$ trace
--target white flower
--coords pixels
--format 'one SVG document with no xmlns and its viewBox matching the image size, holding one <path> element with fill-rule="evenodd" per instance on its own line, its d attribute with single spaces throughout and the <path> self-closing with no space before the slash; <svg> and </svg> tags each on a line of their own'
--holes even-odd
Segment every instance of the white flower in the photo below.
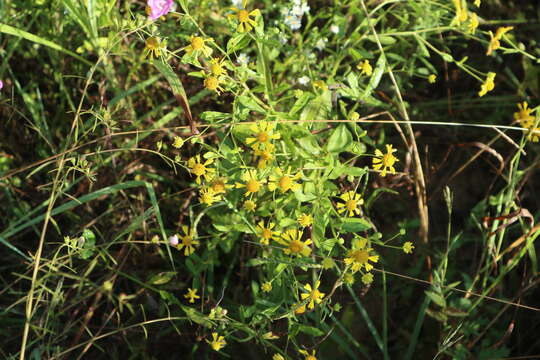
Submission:
<svg viewBox="0 0 540 360">
<path fill-rule="evenodd" d="M 291 13 L 285 17 L 285 19 L 284 23 L 292 29 L 290 30 L 298 30 L 301 26 L 301 18 Z"/>
<path fill-rule="evenodd" d="M 307 85 L 310 81 L 309 77 L 305 76 L 302 77 L 298 79 L 298 83 L 302 85 Z"/>
<path fill-rule="evenodd" d="M 316 42 L 315 47 L 316 48 L 321 51 L 325 48 L 328 41 L 329 40 L 325 37 L 323 38 L 321 38 Z"/>
<path fill-rule="evenodd" d="M 330 26 L 330 31 L 335 34 L 338 34 L 340 30 L 339 26 L 334 24 Z"/>
<path fill-rule="evenodd" d="M 246 53 L 241 53 L 237 58 L 237 62 L 241 65 L 247 65 L 249 63 L 250 57 L 245 54 Z"/>
<path fill-rule="evenodd" d="M 303 3 L 297 2 L 293 7 L 291 13 L 299 17 L 303 16 L 305 13 L 309 13 L 310 9 L 306 2 L 301 2 Z"/>
<path fill-rule="evenodd" d="M 175 246 L 178 245 L 179 241 L 178 235 L 174 234 L 176 235 L 169 237 L 169 243 L 171 246 Z"/>
<path fill-rule="evenodd" d="M 237 8 L 243 9 L 243 0 L 231 0 L 232 5 Z"/>
</svg>

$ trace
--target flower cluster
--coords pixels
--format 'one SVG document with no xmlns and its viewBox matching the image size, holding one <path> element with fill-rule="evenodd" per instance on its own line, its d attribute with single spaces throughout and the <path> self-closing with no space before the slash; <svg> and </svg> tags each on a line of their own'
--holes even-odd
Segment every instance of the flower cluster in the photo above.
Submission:
<svg viewBox="0 0 540 360">
<path fill-rule="evenodd" d="M 293 0 L 292 8 L 288 9 L 284 9 L 283 13 L 284 19 L 284 24 L 294 31 L 300 29 L 302 20 L 302 17 L 310 11 L 310 8 L 305 0 Z"/>
</svg>

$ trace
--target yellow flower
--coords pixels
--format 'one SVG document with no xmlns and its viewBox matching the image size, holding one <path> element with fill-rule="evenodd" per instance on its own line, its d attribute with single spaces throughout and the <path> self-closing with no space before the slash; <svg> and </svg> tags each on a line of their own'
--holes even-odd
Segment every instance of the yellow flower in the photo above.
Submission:
<svg viewBox="0 0 540 360">
<path fill-rule="evenodd" d="M 327 257 L 322 261 L 322 265 L 323 269 L 327 269 L 326 270 L 331 268 L 334 267 L 335 263 L 333 259 L 329 257 Z"/>
<path fill-rule="evenodd" d="M 308 284 L 304 285 L 304 289 L 309 293 L 303 293 L 300 295 L 302 300 L 309 299 L 308 307 L 309 309 L 313 309 L 315 305 L 315 303 L 320 304 L 325 294 L 320 292 L 318 289 L 320 285 L 320 281 L 318 280 L 317 280 L 312 288 L 310 284 Z"/>
<path fill-rule="evenodd" d="M 272 290 L 272 286 L 271 282 L 266 282 L 262 284 L 261 288 L 263 292 L 267 293 L 271 291 Z"/>
<path fill-rule="evenodd" d="M 184 236 L 180 236 L 179 239 L 182 241 L 178 243 L 177 248 L 178 250 L 182 250 L 183 247 L 184 249 L 184 255 L 186 256 L 190 256 L 195 250 L 194 245 L 199 245 L 199 242 L 196 240 L 194 240 L 194 231 L 192 228 L 191 230 L 186 226 L 182 226 L 182 231 L 183 229 Z"/>
<path fill-rule="evenodd" d="M 251 212 L 253 212 L 256 208 L 256 203 L 254 201 L 250 200 L 246 200 L 243 205 L 243 207 L 246 211 Z"/>
<path fill-rule="evenodd" d="M 405 242 L 402 247 L 403 252 L 407 254 L 408 254 L 412 253 L 414 248 L 415 248 L 412 242 Z"/>
<path fill-rule="evenodd" d="M 245 196 L 250 196 L 256 193 L 261 190 L 262 186 L 265 181 L 263 180 L 258 180 L 258 173 L 254 170 L 248 170 L 242 175 L 242 179 L 244 182 L 244 184 L 236 182 L 235 188 L 246 188 Z"/>
<path fill-rule="evenodd" d="M 491 39 L 487 50 L 486 55 L 491 55 L 494 51 L 500 47 L 500 41 L 503 35 L 508 32 L 512 30 L 513 29 L 512 25 L 507 27 L 499 27 L 496 31 L 495 35 L 490 31 L 489 30 L 490 37 Z"/>
<path fill-rule="evenodd" d="M 479 25 L 478 17 L 476 13 L 471 13 L 471 16 L 470 21 L 468 25 L 468 30 L 467 32 L 474 35 L 476 30 Z"/>
<path fill-rule="evenodd" d="M 468 15 L 466 9 L 465 10 L 462 6 L 461 0 L 453 0 L 455 8 L 456 8 L 455 13 L 456 14 L 455 17 L 459 24 L 460 23 L 465 22 L 467 19 Z"/>
<path fill-rule="evenodd" d="M 378 262 L 380 256 L 370 254 L 374 249 L 367 247 L 367 239 L 363 238 L 359 238 L 354 241 L 352 249 L 348 251 L 347 256 L 344 261 L 346 265 L 350 266 L 352 271 L 356 272 L 364 268 L 368 272 L 373 269 L 373 265 L 369 263 L 370 261 L 374 263 Z"/>
<path fill-rule="evenodd" d="M 291 167 L 288 168 L 287 173 L 284 173 L 279 167 L 275 169 L 275 175 L 270 175 L 270 180 L 268 185 L 269 191 L 274 191 L 278 189 L 283 193 L 284 193 L 290 190 L 295 191 L 297 190 L 302 186 L 296 182 L 301 177 L 301 173 L 291 174 Z"/>
<path fill-rule="evenodd" d="M 360 70 L 361 70 L 361 75 L 365 75 L 370 76 L 372 75 L 372 67 L 369 62 L 368 60 L 364 60 L 363 62 L 357 65 L 357 69 Z"/>
<path fill-rule="evenodd" d="M 173 140 L 173 142 L 172 146 L 177 149 L 181 148 L 182 147 L 184 143 L 183 139 L 179 136 L 175 136 Z"/>
<path fill-rule="evenodd" d="M 224 67 L 223 64 L 225 59 L 223 57 L 221 60 L 218 58 L 213 58 L 210 62 L 210 73 L 216 77 L 225 76 L 227 75 L 227 71 Z"/>
<path fill-rule="evenodd" d="M 307 214 L 303 213 L 297 218 L 297 222 L 303 227 L 306 227 L 311 226 L 313 222 L 313 218 L 311 214 Z"/>
<path fill-rule="evenodd" d="M 208 57 L 212 54 L 212 49 L 205 44 L 205 42 L 211 42 L 212 40 L 211 38 L 207 39 L 205 39 L 201 37 L 195 36 L 191 36 L 190 39 L 190 44 L 183 48 L 187 54 L 192 54 L 198 57 L 201 52 L 204 56 Z"/>
<path fill-rule="evenodd" d="M 198 299 L 201 297 L 197 295 L 197 289 L 194 289 L 188 288 L 187 292 L 184 296 L 184 298 L 189 299 L 190 304 L 191 303 L 194 303 L 196 299 Z"/>
<path fill-rule="evenodd" d="M 381 176 L 385 177 L 389 169 L 391 174 L 395 174 L 396 171 L 393 165 L 400 160 L 392 154 L 398 150 L 393 148 L 391 144 L 385 145 L 386 149 L 386 154 L 384 154 L 378 149 L 375 150 L 375 156 L 372 161 L 372 166 L 374 170 L 380 170 L 382 167 Z"/>
<path fill-rule="evenodd" d="M 277 354 L 277 353 L 273 355 L 272 360 L 285 360 L 283 356 L 281 354 Z"/>
<path fill-rule="evenodd" d="M 209 341 L 207 338 L 206 341 L 211 346 L 213 350 L 218 351 L 222 348 L 227 344 L 223 336 L 219 336 L 218 333 L 214 332 L 212 334 L 212 341 Z"/>
<path fill-rule="evenodd" d="M 145 44 L 145 48 L 144 52 L 146 57 L 150 56 L 151 59 L 159 57 L 163 54 L 161 53 L 166 50 L 166 40 L 162 41 L 159 37 L 152 36 L 147 39 Z"/>
<path fill-rule="evenodd" d="M 273 140 L 280 139 L 280 134 L 276 133 L 275 135 L 274 132 L 275 124 L 264 121 L 261 121 L 257 123 L 250 126 L 250 130 L 254 132 L 255 137 L 247 137 L 246 142 L 253 150 L 259 150 L 268 149 L 268 146 L 271 146 L 271 141 Z"/>
<path fill-rule="evenodd" d="M 230 9 L 236 13 L 234 14 L 230 14 L 229 17 L 237 20 L 238 22 L 237 31 L 241 33 L 250 31 L 253 27 L 257 25 L 256 21 L 250 17 L 260 16 L 260 10 L 256 9 L 250 12 L 246 11 L 247 0 L 243 0 L 243 9 L 236 8 L 235 6 Z"/>
<path fill-rule="evenodd" d="M 274 240 L 280 244 L 286 246 L 283 250 L 284 253 L 288 255 L 301 256 L 309 256 L 311 253 L 311 249 L 309 246 L 313 242 L 309 239 L 303 242 L 301 240 L 303 232 L 295 229 L 288 229 L 285 233 L 281 234 L 281 238 L 275 238 Z"/>
<path fill-rule="evenodd" d="M 348 272 L 344 274 L 343 279 L 343 280 L 346 285 L 352 286 L 354 284 L 355 280 L 354 274 Z"/>
<path fill-rule="evenodd" d="M 275 226 L 275 224 L 270 222 L 268 224 L 265 228 L 264 223 L 264 221 L 260 221 L 257 226 L 257 234 L 259 237 L 261 244 L 265 245 L 269 245 L 270 240 L 279 237 L 279 233 L 276 231 L 272 231 L 272 230 Z"/>
<path fill-rule="evenodd" d="M 359 215 L 361 212 L 359 208 L 364 202 L 360 194 L 358 194 L 353 191 L 347 191 L 339 197 L 346 203 L 338 203 L 337 206 L 338 210 L 337 211 L 341 214 L 347 211 L 350 218 L 355 215 Z"/>
<path fill-rule="evenodd" d="M 481 0 L 475 0 L 474 2 L 475 6 L 480 7 L 481 3 Z"/>
<path fill-rule="evenodd" d="M 367 285 L 371 284 L 373 281 L 373 276 L 370 272 L 363 274 L 363 275 L 361 279 L 364 284 Z"/>
<path fill-rule="evenodd" d="M 295 304 L 294 306 L 294 310 L 295 314 L 301 314 L 305 313 L 306 309 L 306 307 L 305 305 Z"/>
<path fill-rule="evenodd" d="M 205 88 L 211 91 L 215 91 L 218 95 L 224 90 L 221 86 L 221 79 L 215 76 L 211 75 L 206 77 L 203 83 Z"/>
<path fill-rule="evenodd" d="M 481 86 L 481 90 L 477 93 L 480 97 L 484 96 L 486 93 L 493 90 L 495 85 L 494 82 L 494 78 L 495 80 L 496 73 L 492 72 L 488 72 L 486 79 L 482 85 Z"/>
<path fill-rule="evenodd" d="M 528 108 L 528 104 L 527 102 L 523 102 L 523 103 L 517 105 L 519 109 L 519 111 L 514 113 L 514 119 L 519 122 L 522 127 L 527 128 L 531 128 L 533 127 L 535 122 L 535 118 L 531 115 L 532 109 Z"/>
<path fill-rule="evenodd" d="M 196 177 L 196 183 L 200 185 L 201 181 L 200 178 L 203 177 L 207 180 L 212 177 L 212 176 L 216 169 L 210 168 L 206 168 L 213 163 L 213 159 L 207 159 L 203 164 L 201 161 L 201 155 L 197 155 L 189 159 L 187 165 L 189 169 L 190 173 L 194 174 Z"/>
<path fill-rule="evenodd" d="M 303 360 L 317 360 L 316 356 L 315 358 L 316 351 L 314 349 L 310 355 L 306 350 L 299 350 L 300 353 L 305 356 L 305 359 Z"/>
<path fill-rule="evenodd" d="M 259 169 L 263 169 L 267 167 L 268 163 L 274 160 L 274 157 L 273 152 L 275 151 L 275 147 L 273 144 L 269 143 L 266 145 L 264 150 L 255 150 L 254 155 L 260 157 L 257 166 Z"/>
<path fill-rule="evenodd" d="M 218 201 L 221 200 L 221 195 L 217 194 L 211 187 L 209 188 L 205 188 L 201 190 L 200 191 L 200 195 L 199 200 L 200 202 L 209 206 Z"/>
<path fill-rule="evenodd" d="M 432 74 L 428 76 L 428 82 L 431 84 L 435 83 L 437 79 L 437 75 L 436 74 Z"/>
<path fill-rule="evenodd" d="M 225 194 L 227 190 L 228 189 L 233 187 L 233 185 L 229 184 L 227 184 L 227 179 L 223 177 L 215 177 L 210 180 L 208 186 L 217 194 Z"/>
</svg>

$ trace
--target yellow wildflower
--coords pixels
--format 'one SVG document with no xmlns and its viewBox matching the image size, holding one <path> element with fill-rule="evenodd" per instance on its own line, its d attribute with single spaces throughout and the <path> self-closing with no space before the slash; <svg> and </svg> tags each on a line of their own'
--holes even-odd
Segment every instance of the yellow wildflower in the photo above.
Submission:
<svg viewBox="0 0 540 360">
<path fill-rule="evenodd" d="M 201 157 L 199 154 L 193 157 L 188 160 L 187 166 L 190 172 L 196 176 L 196 183 L 200 185 L 201 181 L 200 178 L 203 177 L 206 181 L 213 176 L 215 169 L 206 167 L 213 163 L 213 159 L 207 159 L 203 164 L 201 161 Z"/>
<path fill-rule="evenodd" d="M 478 17 L 476 13 L 471 13 L 470 21 L 468 25 L 468 30 L 467 32 L 474 35 L 476 30 L 479 25 Z"/>
<path fill-rule="evenodd" d="M 459 24 L 466 21 L 468 16 L 467 11 L 467 10 L 463 8 L 461 0 L 453 0 L 455 8 L 456 8 L 455 13 L 456 14 L 455 17 Z"/>
<path fill-rule="evenodd" d="M 246 190 L 245 196 L 250 196 L 256 193 L 261 190 L 263 184 L 264 184 L 265 180 L 258 180 L 258 173 L 254 170 L 248 170 L 242 175 L 242 179 L 244 182 L 244 184 L 236 182 L 235 188 L 245 188 Z"/>
<path fill-rule="evenodd" d="M 435 83 L 437 79 L 437 75 L 436 74 L 432 74 L 428 76 L 428 82 L 431 84 Z"/>
<path fill-rule="evenodd" d="M 152 36 L 147 39 L 145 44 L 145 48 L 144 52 L 146 57 L 150 56 L 151 59 L 156 58 L 161 56 L 162 54 L 166 49 L 166 40 L 162 41 L 159 37 Z"/>
<path fill-rule="evenodd" d="M 212 53 L 212 49 L 205 44 L 205 42 L 211 42 L 212 40 L 211 38 L 207 39 L 197 36 L 191 36 L 190 39 L 190 44 L 183 48 L 187 54 L 192 54 L 196 56 L 198 56 L 202 53 L 205 57 L 209 57 Z"/>
<path fill-rule="evenodd" d="M 259 169 L 263 169 L 267 167 L 268 163 L 274 160 L 274 157 L 273 152 L 275 151 L 275 147 L 273 144 L 269 143 L 266 145 L 264 150 L 255 150 L 254 154 L 259 157 L 258 163 L 257 166 Z"/>
<path fill-rule="evenodd" d="M 199 200 L 200 202 L 209 206 L 218 201 L 221 200 L 221 195 L 216 193 L 211 187 L 209 188 L 205 188 L 201 190 L 200 191 L 200 195 Z"/>
<path fill-rule="evenodd" d="M 196 299 L 198 299 L 201 297 L 197 295 L 197 289 L 194 289 L 188 288 L 187 292 L 184 296 L 184 298 L 189 299 L 190 304 L 191 303 L 194 303 Z"/>
<path fill-rule="evenodd" d="M 499 27 L 496 31 L 495 35 L 490 31 L 489 30 L 490 37 L 491 39 L 487 50 L 486 55 L 491 55 L 494 51 L 500 47 L 500 39 L 501 41 L 503 35 L 508 32 L 512 30 L 513 29 L 512 25 L 507 27 Z"/>
<path fill-rule="evenodd" d="M 334 260 L 330 257 L 326 257 L 322 262 L 322 265 L 323 269 L 331 269 L 335 264 Z"/>
<path fill-rule="evenodd" d="M 359 208 L 364 202 L 360 194 L 358 194 L 353 191 L 348 191 L 343 194 L 339 197 L 346 203 L 337 203 L 338 213 L 342 214 L 342 213 L 347 211 L 350 218 L 355 215 L 359 215 L 361 212 Z"/>
<path fill-rule="evenodd" d="M 528 104 L 527 102 L 523 102 L 523 103 L 517 105 L 519 110 L 519 111 L 514 113 L 514 119 L 519 122 L 522 127 L 526 128 L 530 128 L 534 126 L 535 120 L 534 116 L 531 115 L 532 109 L 528 108 Z"/>
<path fill-rule="evenodd" d="M 184 140 L 179 136 L 175 136 L 173 140 L 173 142 L 172 146 L 177 149 L 178 149 L 182 147 L 184 143 Z"/>
<path fill-rule="evenodd" d="M 371 76 L 372 74 L 373 69 L 368 60 L 364 60 L 363 62 L 357 65 L 357 69 L 360 70 L 361 70 L 361 75 L 364 75 Z"/>
<path fill-rule="evenodd" d="M 327 91 L 328 89 L 328 87 L 324 81 L 320 80 L 317 80 L 313 82 L 313 87 L 317 89 L 318 88 L 322 90 L 323 91 Z"/>
<path fill-rule="evenodd" d="M 320 292 L 318 289 L 320 285 L 320 281 L 318 280 L 317 280 L 314 285 L 313 287 L 309 284 L 304 285 L 304 289 L 309 293 L 303 293 L 300 295 L 302 300 L 309 299 L 308 307 L 309 309 L 313 309 L 315 305 L 315 303 L 320 304 L 325 294 Z"/>
<path fill-rule="evenodd" d="M 480 97 L 484 96 L 486 93 L 493 90 L 495 85 L 494 82 L 494 78 L 495 80 L 496 73 L 492 72 L 488 72 L 486 79 L 482 85 L 481 86 L 481 90 L 477 93 Z"/>
<path fill-rule="evenodd" d="M 210 73 L 216 77 L 225 76 L 227 75 L 227 71 L 224 67 L 223 64 L 225 59 L 213 58 L 210 62 Z"/>
<path fill-rule="evenodd" d="M 363 274 L 363 275 L 361 279 L 364 284 L 367 285 L 371 284 L 373 281 L 373 276 L 370 272 Z"/>
<path fill-rule="evenodd" d="M 378 262 L 380 256 L 371 254 L 373 250 L 372 248 L 368 247 L 368 243 L 367 239 L 363 238 L 357 238 L 353 243 L 352 249 L 348 251 L 347 256 L 344 261 L 346 265 L 351 266 L 351 271 L 356 272 L 364 268 L 368 272 L 373 269 L 373 265 L 369 263 L 370 261 L 374 263 Z"/>
<path fill-rule="evenodd" d="M 300 353 L 305 356 L 305 359 L 303 360 L 317 360 L 316 356 L 315 358 L 316 351 L 314 349 L 310 355 L 307 350 L 299 350 Z"/>
<path fill-rule="evenodd" d="M 391 174 L 395 174 L 396 171 L 393 165 L 400 160 L 392 154 L 398 150 L 393 148 L 391 144 L 386 144 L 386 154 L 384 154 L 378 149 L 375 150 L 375 156 L 372 161 L 372 166 L 374 170 L 380 170 L 382 167 L 381 176 L 385 177 L 389 169 Z"/>
<path fill-rule="evenodd" d="M 250 17 L 260 16 L 260 10 L 256 9 L 250 12 L 246 11 L 247 4 L 247 0 L 243 0 L 243 8 L 241 9 L 234 7 L 230 9 L 236 13 L 234 14 L 230 14 L 229 17 L 237 20 L 238 22 L 237 31 L 241 33 L 245 32 L 249 32 L 253 27 L 257 25 L 256 21 Z"/>
<path fill-rule="evenodd" d="M 297 222 L 303 227 L 306 227 L 311 226 L 313 222 L 313 218 L 311 214 L 307 214 L 303 213 L 297 218 Z"/>
<path fill-rule="evenodd" d="M 215 92 L 219 95 L 224 90 L 221 86 L 221 79 L 215 76 L 211 75 L 206 77 L 203 83 L 204 87 L 209 90 Z"/>
<path fill-rule="evenodd" d="M 474 2 L 475 6 L 480 7 L 481 3 L 481 0 L 475 0 Z"/>
<path fill-rule="evenodd" d="M 277 353 L 273 355 L 272 360 L 285 360 L 285 359 L 281 354 L 277 354 Z"/>
<path fill-rule="evenodd" d="M 301 314 L 305 313 L 306 309 L 306 307 L 305 305 L 295 304 L 294 306 L 294 310 L 295 314 Z"/>
<path fill-rule="evenodd" d="M 412 253 L 414 248 L 415 248 L 412 242 L 405 242 L 402 247 L 403 252 L 407 254 L 408 254 Z"/>
<path fill-rule="evenodd" d="M 184 249 L 184 255 L 186 256 L 190 256 L 195 250 L 194 246 L 199 244 L 198 240 L 194 240 L 194 231 L 192 228 L 190 231 L 189 227 L 184 225 L 182 228 L 184 234 L 185 235 L 178 238 L 182 241 L 177 244 L 177 249 L 181 251 L 183 247 Z"/>
<path fill-rule="evenodd" d="M 287 173 L 285 173 L 279 167 L 275 169 L 275 174 L 269 177 L 270 181 L 269 182 L 268 187 L 270 191 L 274 191 L 278 189 L 283 193 L 284 193 L 290 190 L 294 191 L 298 190 L 301 186 L 300 184 L 296 182 L 301 177 L 301 173 L 291 174 L 291 167 L 288 168 Z"/>
<path fill-rule="evenodd" d="M 259 237 L 261 244 L 265 245 L 269 245 L 270 240 L 279 237 L 279 233 L 276 231 L 271 230 L 275 227 L 275 224 L 271 222 L 270 221 L 266 227 L 264 225 L 264 221 L 261 220 L 258 224 L 256 230 L 257 230 L 257 234 Z"/>
<path fill-rule="evenodd" d="M 227 179 L 223 177 L 213 177 L 209 182 L 208 186 L 213 190 L 215 194 L 225 194 L 227 189 L 231 188 L 234 186 L 230 184 L 227 184 Z"/>
<path fill-rule="evenodd" d="M 286 246 L 283 250 L 284 253 L 288 255 L 301 256 L 309 256 L 311 253 L 311 248 L 308 246 L 312 244 L 312 241 L 309 239 L 303 242 L 301 240 L 303 232 L 295 229 L 288 229 L 285 233 L 281 234 L 280 238 L 273 239 L 280 244 Z"/>
<path fill-rule="evenodd" d="M 227 344 L 223 336 L 219 336 L 218 333 L 214 332 L 212 334 L 212 341 L 209 341 L 207 338 L 206 341 L 211 346 L 213 350 L 218 351 L 223 348 Z"/>
<path fill-rule="evenodd" d="M 270 292 L 272 290 L 272 286 L 271 282 L 264 282 L 261 287 L 262 291 L 266 293 Z"/>
<path fill-rule="evenodd" d="M 250 200 L 246 200 L 243 205 L 243 208 L 249 212 L 253 212 L 256 208 L 256 203 L 254 201 Z"/>
<path fill-rule="evenodd" d="M 257 123 L 250 126 L 250 130 L 254 132 L 255 137 L 248 137 L 246 140 L 247 145 L 249 145 L 252 149 L 257 150 L 267 149 L 271 144 L 270 142 L 273 140 L 280 139 L 280 134 L 278 133 L 274 134 L 275 123 L 270 123 L 265 121 L 261 121 Z"/>
<path fill-rule="evenodd" d="M 343 277 L 343 282 L 347 285 L 351 286 L 354 284 L 355 280 L 354 274 L 349 272 L 346 272 Z"/>
</svg>

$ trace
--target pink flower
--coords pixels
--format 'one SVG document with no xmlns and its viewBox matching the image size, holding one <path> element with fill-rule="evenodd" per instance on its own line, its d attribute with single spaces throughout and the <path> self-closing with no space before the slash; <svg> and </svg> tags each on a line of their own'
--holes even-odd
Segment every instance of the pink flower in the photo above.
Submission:
<svg viewBox="0 0 540 360">
<path fill-rule="evenodd" d="M 149 9 L 149 17 L 151 20 L 155 20 L 161 16 L 166 15 L 171 9 L 173 4 L 173 0 L 147 0 L 147 4 Z"/>
<path fill-rule="evenodd" d="M 0 80 L 0 91 L 3 87 L 3 82 L 4 81 Z"/>
</svg>

